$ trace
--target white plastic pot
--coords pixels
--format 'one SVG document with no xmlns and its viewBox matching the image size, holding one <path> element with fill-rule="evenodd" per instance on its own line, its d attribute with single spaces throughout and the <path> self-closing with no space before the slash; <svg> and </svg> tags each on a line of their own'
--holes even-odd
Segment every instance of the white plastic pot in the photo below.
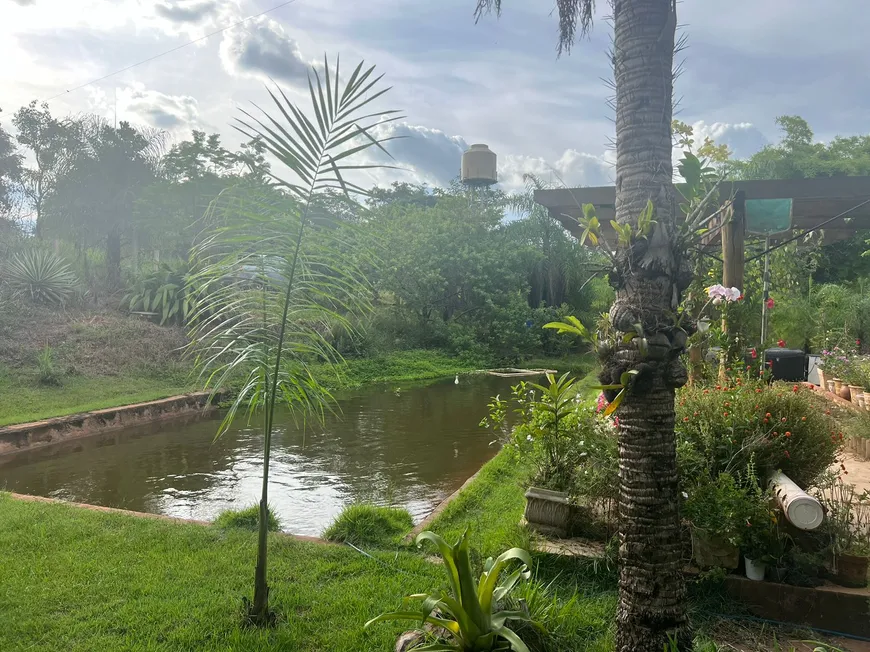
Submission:
<svg viewBox="0 0 870 652">
<path fill-rule="evenodd" d="M 745 567 L 746 577 L 751 580 L 758 581 L 763 581 L 765 577 L 765 570 L 766 566 L 764 562 L 760 561 L 755 561 L 745 556 Z"/>
</svg>

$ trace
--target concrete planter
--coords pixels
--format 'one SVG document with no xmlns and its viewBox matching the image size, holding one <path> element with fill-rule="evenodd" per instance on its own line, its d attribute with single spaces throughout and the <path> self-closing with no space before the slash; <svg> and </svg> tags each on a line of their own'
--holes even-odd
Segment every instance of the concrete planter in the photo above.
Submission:
<svg viewBox="0 0 870 652">
<path fill-rule="evenodd" d="M 704 530 L 692 528 L 691 534 L 692 544 L 692 558 L 696 565 L 702 569 L 719 567 L 731 570 L 738 568 L 739 558 L 739 551 L 737 547 L 724 540 L 713 537 Z"/>
<path fill-rule="evenodd" d="M 526 523 L 532 528 L 544 534 L 551 534 L 561 537 L 568 536 L 572 522 L 572 510 L 568 494 L 564 492 L 554 491 L 536 487 L 530 487 L 525 494 L 526 504 L 524 515 Z"/>
<path fill-rule="evenodd" d="M 848 554 L 840 554 L 837 559 L 837 571 L 830 576 L 832 581 L 843 586 L 855 588 L 862 588 L 868 586 L 868 557 Z"/>
<path fill-rule="evenodd" d="M 860 397 L 863 396 L 863 387 L 855 385 L 848 385 L 850 392 L 850 399 L 853 403 L 860 404 Z"/>
</svg>

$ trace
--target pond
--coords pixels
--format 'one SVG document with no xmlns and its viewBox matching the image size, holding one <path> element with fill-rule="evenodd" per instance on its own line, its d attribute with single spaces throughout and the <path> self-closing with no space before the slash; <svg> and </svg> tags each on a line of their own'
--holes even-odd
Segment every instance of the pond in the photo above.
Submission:
<svg viewBox="0 0 870 652">
<path fill-rule="evenodd" d="M 270 503 L 287 532 L 318 536 L 347 503 L 362 501 L 406 507 L 418 522 L 473 474 L 499 450 L 493 432 L 477 425 L 486 414 L 488 401 L 494 394 L 506 395 L 518 380 L 481 375 L 463 376 L 457 386 L 452 378 L 426 385 L 373 386 L 339 396 L 340 415 L 302 431 L 287 414 L 276 416 L 270 472 Z M 10 491 L 191 519 L 212 520 L 224 509 L 241 509 L 256 503 L 260 495 L 263 441 L 257 424 L 238 423 L 215 441 L 217 418 L 159 423 L 95 436 L 9 457 L 0 468 L 0 488 Z"/>
</svg>

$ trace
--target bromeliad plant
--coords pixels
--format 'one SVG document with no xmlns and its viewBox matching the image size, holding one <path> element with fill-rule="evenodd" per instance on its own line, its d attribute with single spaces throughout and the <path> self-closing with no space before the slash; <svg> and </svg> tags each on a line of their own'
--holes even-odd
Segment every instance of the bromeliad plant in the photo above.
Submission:
<svg viewBox="0 0 870 652">
<path fill-rule="evenodd" d="M 530 652 L 518 635 L 506 625 L 509 620 L 534 623 L 525 611 L 501 610 L 500 605 L 519 581 L 530 576 L 531 559 L 527 551 L 519 548 L 510 549 L 494 560 L 489 557 L 479 581 L 475 581 L 470 556 L 466 530 L 452 547 L 441 536 L 426 530 L 415 539 L 418 546 L 427 540 L 439 547 L 451 589 L 434 594 L 416 594 L 408 597 L 413 600 L 423 600 L 419 611 L 406 610 L 384 613 L 367 622 L 365 628 L 379 622 L 395 620 L 414 621 L 443 629 L 449 639 L 413 648 L 417 652 L 508 652 Z M 512 560 L 518 560 L 522 564 L 499 584 L 500 575 Z"/>
<path fill-rule="evenodd" d="M 384 151 L 385 140 L 371 131 L 377 125 L 395 119 L 393 110 L 372 112 L 369 104 L 389 89 L 379 89 L 380 76 L 373 76 L 374 67 L 364 68 L 361 62 L 342 83 L 337 60 L 333 71 L 325 60 L 322 74 L 316 67 L 309 78 L 313 119 L 282 92 L 269 92 L 276 111 L 255 116 L 245 111 L 236 128 L 250 139 L 257 139 L 283 166 L 288 178 L 272 174 L 272 184 L 246 183 L 222 192 L 211 204 L 191 256 L 192 271 L 187 287 L 196 291 L 189 332 L 198 371 L 208 388 L 237 387 L 237 393 L 217 433 L 220 437 L 241 409 L 250 418 L 262 410 L 263 466 L 253 603 L 247 601 L 249 622 L 260 625 L 273 623 L 266 577 L 269 467 L 274 415 L 279 402 L 298 420 L 321 419 L 334 403 L 332 396 L 316 379 L 311 369 L 312 362 L 342 362 L 331 342 L 328 329 L 338 323 L 350 331 L 359 313 L 369 310 L 370 287 L 358 262 L 366 248 L 364 239 L 347 224 L 320 210 L 319 194 L 337 190 L 348 196 L 365 191 L 344 177 L 346 172 L 381 166 L 350 165 L 348 157 L 374 146 Z"/>
</svg>

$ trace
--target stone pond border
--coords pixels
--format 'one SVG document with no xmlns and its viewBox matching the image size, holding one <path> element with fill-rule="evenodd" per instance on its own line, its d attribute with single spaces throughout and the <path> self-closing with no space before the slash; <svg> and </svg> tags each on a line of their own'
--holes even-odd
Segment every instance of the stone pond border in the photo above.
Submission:
<svg viewBox="0 0 870 652">
<path fill-rule="evenodd" d="M 213 405 L 221 399 L 219 394 L 210 402 L 210 392 L 196 392 L 151 401 L 50 418 L 34 422 L 4 426 L 0 427 L 0 458 L 20 452 L 34 449 L 127 427 L 162 421 L 199 412 L 205 415 L 217 408 Z"/>
<path fill-rule="evenodd" d="M 73 502 L 60 499 L 26 494 L 8 493 L 13 499 L 28 502 L 36 502 L 67 506 L 73 508 L 118 515 L 162 521 L 175 524 L 187 524 L 201 526 L 212 526 L 211 522 L 207 521 L 184 518 L 161 514 L 141 512 L 97 505 Z M 280 532 L 274 532 L 274 534 L 303 542 L 314 543 L 333 546 L 340 545 L 317 537 Z"/>
</svg>

